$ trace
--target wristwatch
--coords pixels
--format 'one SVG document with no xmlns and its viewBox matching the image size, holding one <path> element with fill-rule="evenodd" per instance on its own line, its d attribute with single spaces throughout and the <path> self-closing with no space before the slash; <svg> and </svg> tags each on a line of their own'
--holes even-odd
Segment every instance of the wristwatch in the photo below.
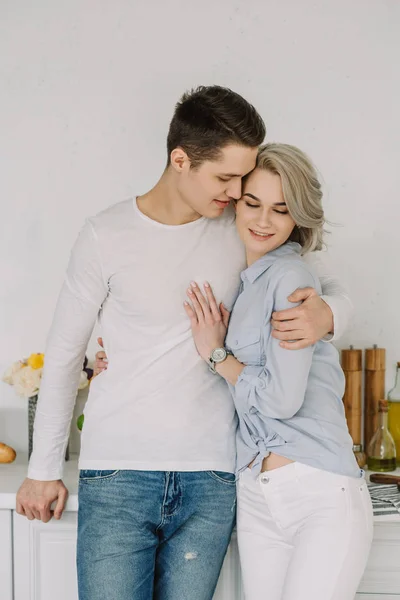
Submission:
<svg viewBox="0 0 400 600">
<path fill-rule="evenodd" d="M 232 353 L 225 348 L 223 347 L 218 347 L 220 348 L 215 348 L 211 353 L 210 357 L 208 360 L 209 369 L 213 374 L 217 374 L 216 367 L 215 369 L 216 364 L 222 363 L 222 362 L 226 360 L 227 356 Z"/>
</svg>

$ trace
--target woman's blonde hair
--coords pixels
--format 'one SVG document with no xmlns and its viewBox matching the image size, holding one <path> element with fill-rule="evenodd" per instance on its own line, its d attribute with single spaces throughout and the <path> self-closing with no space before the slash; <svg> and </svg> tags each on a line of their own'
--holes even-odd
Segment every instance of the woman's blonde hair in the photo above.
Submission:
<svg viewBox="0 0 400 600">
<path fill-rule="evenodd" d="M 299 243 L 303 249 L 303 253 L 322 249 L 325 219 L 322 204 L 322 192 L 316 169 L 306 154 L 296 147 L 291 145 L 278 143 L 269 143 L 260 147 L 258 154 L 256 168 L 264 169 L 280 176 L 284 198 L 288 211 L 296 225 L 289 239 Z"/>
</svg>

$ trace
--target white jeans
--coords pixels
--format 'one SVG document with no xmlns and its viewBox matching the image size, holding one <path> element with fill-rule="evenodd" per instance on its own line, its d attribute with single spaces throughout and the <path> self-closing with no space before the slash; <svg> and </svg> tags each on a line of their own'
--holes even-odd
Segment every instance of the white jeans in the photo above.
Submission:
<svg viewBox="0 0 400 600">
<path fill-rule="evenodd" d="M 298 463 L 292 463 L 286 466 L 260 474 L 257 480 L 253 479 L 249 468 L 241 474 L 238 483 L 237 531 L 243 581 L 246 600 L 353 600 L 368 559 L 373 533 L 373 518 L 372 505 L 365 480 L 337 475 Z"/>
</svg>

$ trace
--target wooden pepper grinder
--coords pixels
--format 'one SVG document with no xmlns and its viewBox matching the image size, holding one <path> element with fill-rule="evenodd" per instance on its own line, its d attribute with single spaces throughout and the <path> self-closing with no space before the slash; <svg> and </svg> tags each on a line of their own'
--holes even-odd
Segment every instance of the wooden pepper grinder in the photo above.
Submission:
<svg viewBox="0 0 400 600">
<path fill-rule="evenodd" d="M 353 450 L 358 464 L 362 469 L 366 464 L 366 455 L 363 451 L 362 442 L 362 349 L 354 349 L 351 345 L 350 349 L 342 350 L 342 366 L 345 376 L 346 385 L 343 399 L 347 423 L 350 434 L 353 440 Z"/>
<path fill-rule="evenodd" d="M 378 346 L 374 344 L 373 348 L 366 349 L 365 356 L 365 397 L 364 420 L 364 448 L 368 449 L 368 445 L 378 426 L 378 414 L 379 400 L 385 398 L 385 371 L 386 353 L 385 349 L 376 347 Z"/>
</svg>

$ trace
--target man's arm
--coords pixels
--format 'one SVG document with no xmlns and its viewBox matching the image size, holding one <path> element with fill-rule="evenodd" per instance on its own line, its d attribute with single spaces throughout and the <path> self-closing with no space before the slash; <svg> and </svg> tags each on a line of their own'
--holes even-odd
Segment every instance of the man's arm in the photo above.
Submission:
<svg viewBox="0 0 400 600">
<path fill-rule="evenodd" d="M 330 332 L 332 335 L 328 341 L 336 340 L 340 338 L 347 329 L 354 313 L 354 306 L 347 291 L 343 285 L 334 274 L 331 266 L 328 261 L 328 257 L 326 252 L 315 252 L 310 254 L 308 261 L 315 271 L 321 283 L 322 293 L 321 297 L 330 308 L 333 315 L 334 328 Z"/>
<path fill-rule="evenodd" d="M 272 323 L 274 329 L 273 336 L 281 341 L 281 346 L 286 349 L 297 350 L 314 344 L 319 340 L 329 341 L 336 340 L 341 337 L 346 329 L 353 314 L 353 305 L 342 284 L 332 275 L 327 263 L 325 253 L 310 253 L 304 258 L 313 268 L 320 280 L 322 288 L 321 298 L 314 288 L 307 288 L 296 291 L 287 299 L 291 302 L 303 302 L 299 307 L 274 313 Z M 297 340 L 293 344 L 288 340 Z"/>
<path fill-rule="evenodd" d="M 49 517 L 51 503 L 57 490 L 62 490 L 62 479 L 65 452 L 78 384 L 86 349 L 99 312 L 108 292 L 108 286 L 104 276 L 96 234 L 92 224 L 88 220 L 78 238 L 72 251 L 64 284 L 61 291 L 47 342 L 45 354 L 45 362 L 34 427 L 34 444 L 28 472 L 28 478 L 21 488 L 17 498 L 17 508 L 19 512 L 33 518 Z"/>
</svg>

